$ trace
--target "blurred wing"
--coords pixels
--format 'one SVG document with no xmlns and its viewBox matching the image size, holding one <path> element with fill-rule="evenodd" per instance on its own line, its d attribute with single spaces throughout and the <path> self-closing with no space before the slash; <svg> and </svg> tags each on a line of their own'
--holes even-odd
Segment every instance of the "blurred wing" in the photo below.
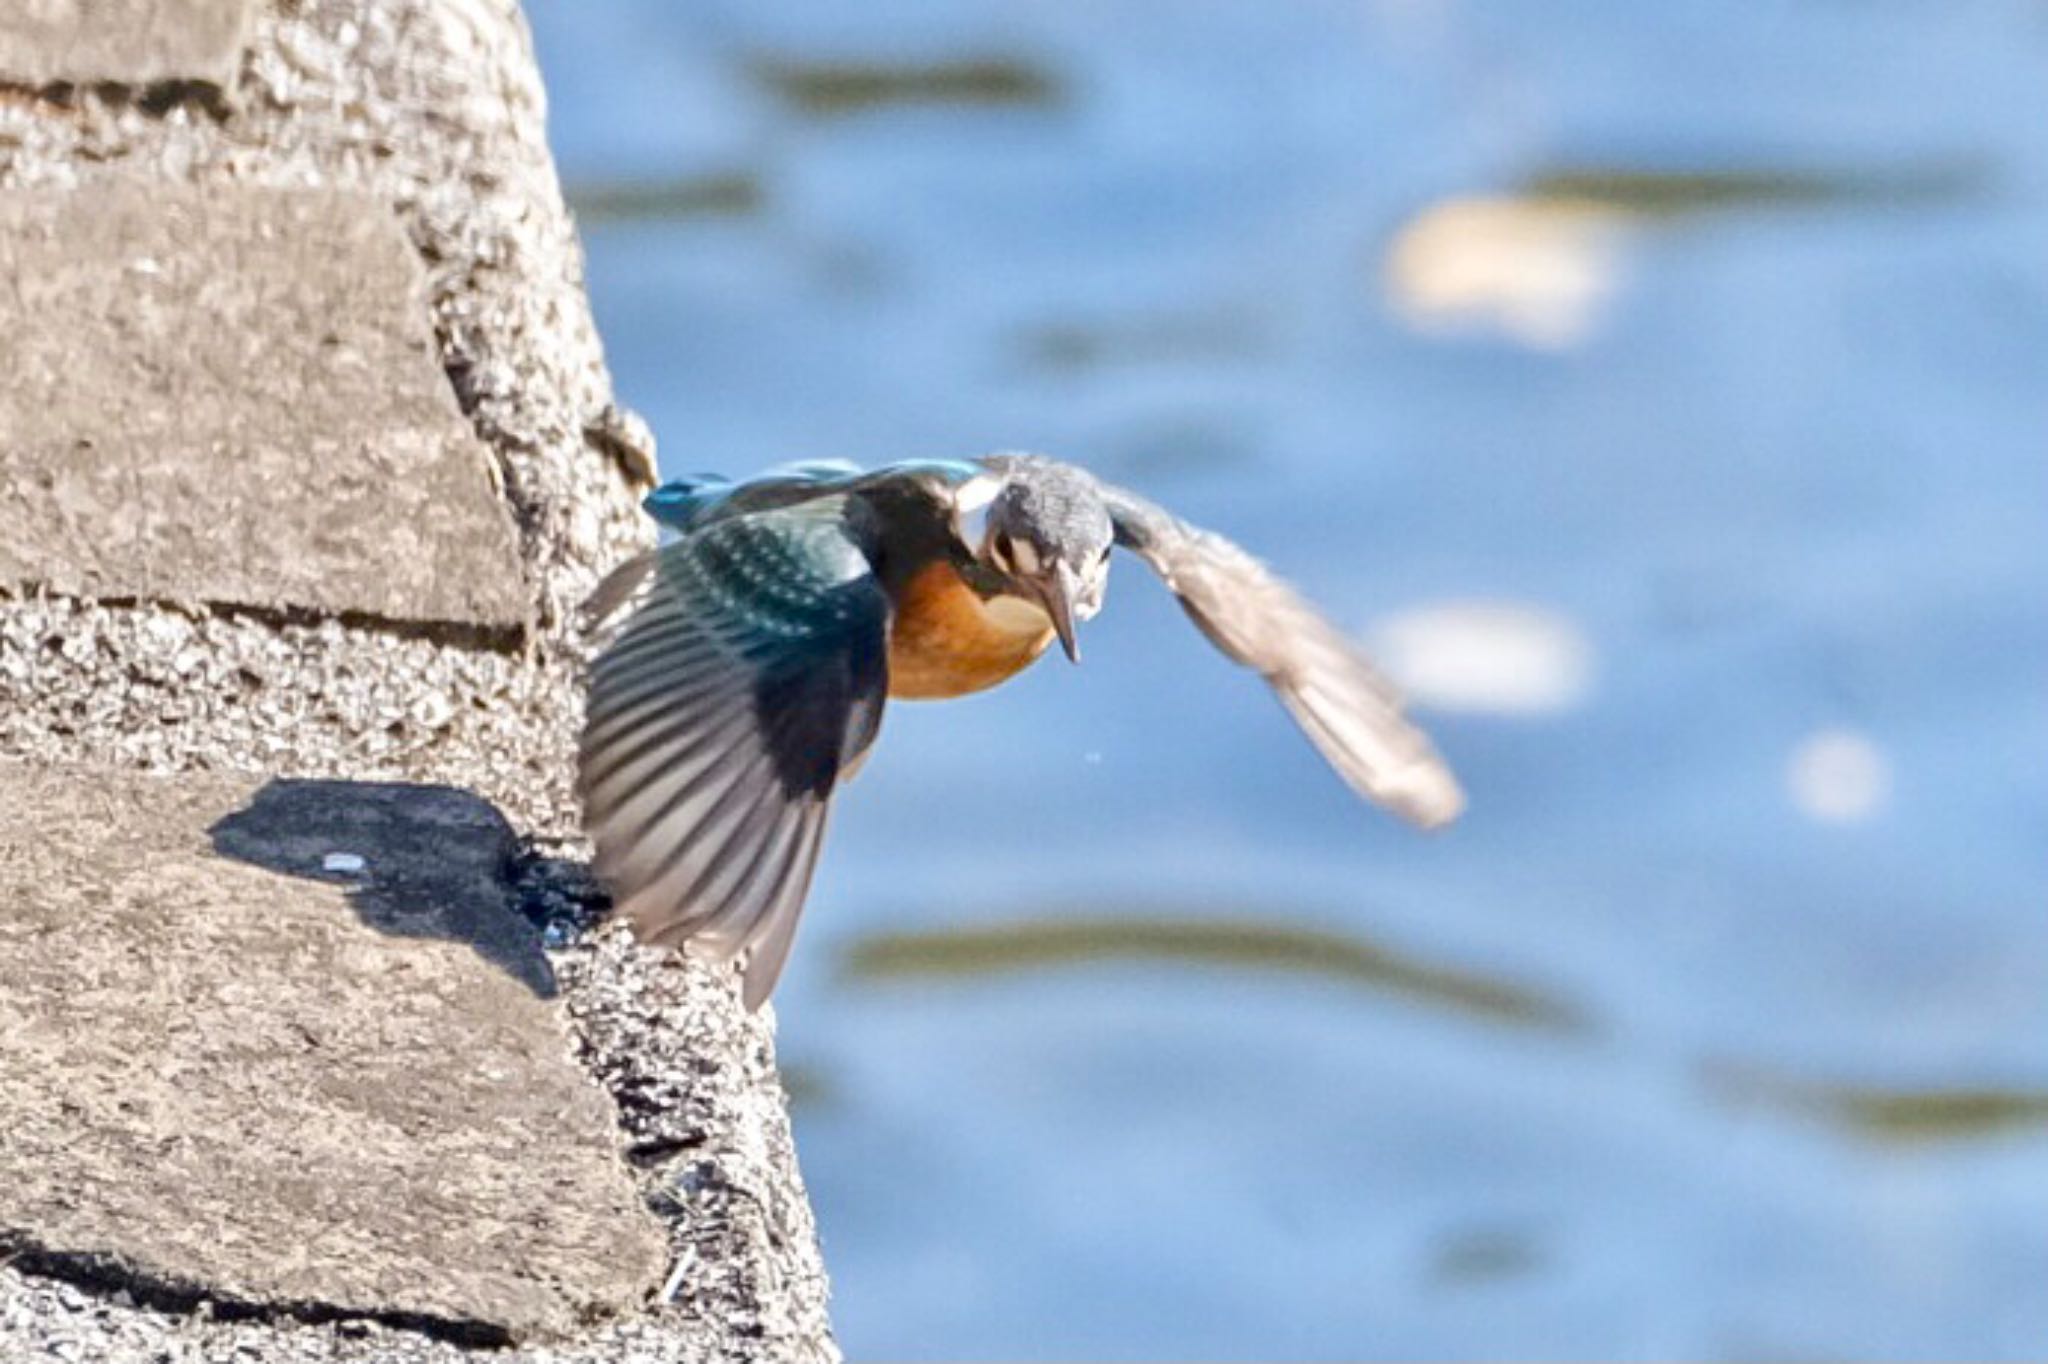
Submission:
<svg viewBox="0 0 2048 1364">
<path fill-rule="evenodd" d="M 888 602 L 866 556 L 843 522 L 839 500 L 717 519 L 609 580 L 601 591 L 615 608 L 637 589 L 640 605 L 592 667 L 578 782 L 600 872 L 643 941 L 675 944 L 720 961 L 746 953 L 745 1000 L 751 1010 L 767 998 L 781 972 L 820 849 L 833 788 L 873 742 L 885 697 Z"/>
<path fill-rule="evenodd" d="M 641 593 L 659 566 L 662 557 L 660 551 L 647 551 L 635 556 L 607 574 L 587 597 L 579 611 L 579 623 L 585 632 L 596 632 L 616 617 L 628 603 Z"/>
<path fill-rule="evenodd" d="M 1117 542 L 1147 562 L 1167 584 L 1196 625 L 1225 655 L 1260 672 L 1323 756 L 1358 792 L 1426 828 L 1447 824 L 1461 812 L 1465 800 L 1454 776 L 1423 733 L 1403 717 L 1400 696 L 1348 639 L 1287 584 L 1230 540 L 1187 524 L 1143 498 L 1105 484 L 1103 494 L 1113 520 Z"/>
</svg>

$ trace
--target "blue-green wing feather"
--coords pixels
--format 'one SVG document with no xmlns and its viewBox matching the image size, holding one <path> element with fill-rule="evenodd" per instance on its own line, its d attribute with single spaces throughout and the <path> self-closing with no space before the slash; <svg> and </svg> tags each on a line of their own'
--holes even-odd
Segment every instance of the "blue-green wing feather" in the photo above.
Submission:
<svg viewBox="0 0 2048 1364">
<path fill-rule="evenodd" d="M 580 784 L 601 874 L 610 882 L 623 912 L 646 941 L 687 944 L 694 952 L 722 959 L 745 954 L 747 1006 L 765 1000 L 780 973 L 815 863 L 833 790 L 874 740 L 887 690 L 886 646 L 889 606 L 843 497 L 817 496 L 793 505 L 748 512 L 731 500 L 719 516 L 699 515 L 686 535 L 643 563 L 639 607 L 593 666 L 580 761 Z"/>
<path fill-rule="evenodd" d="M 868 470 L 845 460 L 811 460 L 777 466 L 745 480 L 732 480 L 716 474 L 694 474 L 668 482 L 647 495 L 642 506 L 656 521 L 685 534 L 722 515 L 734 515 L 850 493 L 855 495 L 894 482 L 916 482 L 935 487 L 957 487 L 984 472 L 978 465 L 964 461 L 929 459 L 903 461 Z"/>
</svg>

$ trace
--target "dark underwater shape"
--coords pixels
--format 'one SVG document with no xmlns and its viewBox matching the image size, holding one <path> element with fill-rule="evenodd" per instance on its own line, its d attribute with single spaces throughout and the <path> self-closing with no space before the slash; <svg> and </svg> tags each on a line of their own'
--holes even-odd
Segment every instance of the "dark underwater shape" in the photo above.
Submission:
<svg viewBox="0 0 2048 1364">
<path fill-rule="evenodd" d="M 1519 196 L 1539 203 L 1600 209 L 1652 218 L 1674 218 L 1707 213 L 1749 210 L 1876 206 L 1893 207 L 1948 204 L 1982 192 L 1991 181 L 1987 168 L 1975 161 L 1959 160 L 1915 164 L 1891 169 L 1830 170 L 1810 167 L 1770 166 L 1652 169 L 1599 164 L 1563 165 L 1532 175 L 1519 186 Z"/>
<path fill-rule="evenodd" d="M 758 177 L 747 170 L 670 179 L 602 181 L 567 186 L 564 194 L 575 217 L 584 228 L 614 223 L 743 217 L 760 212 L 767 196 Z"/>
<path fill-rule="evenodd" d="M 1732 1104 L 1771 1108 L 1819 1120 L 1867 1141 L 1890 1144 L 1919 1144 L 1988 1139 L 2031 1131 L 2036 1135 L 2048 1130 L 2048 1089 L 1993 1085 L 1944 1084 L 1924 1087 L 1815 1079 L 1733 1064 L 1715 1064 L 1705 1068 L 1705 1081 L 1711 1093 Z"/>
<path fill-rule="evenodd" d="M 1120 914 L 1021 918 L 993 924 L 873 935 L 858 940 L 845 952 L 843 975 L 864 982 L 909 978 L 981 978 L 1023 971 L 1056 969 L 1111 960 L 1161 962 L 1318 976 L 1381 993 L 1392 993 L 1495 1023 L 1559 1033 L 1588 1031 L 1590 1023 L 1574 1004 L 1526 986 L 1462 968 L 1421 961 L 1361 937 L 1314 926 L 1273 921 L 1269 916 L 1224 918 Z"/>
<path fill-rule="evenodd" d="M 891 105 L 914 104 L 965 107 L 1051 107 L 1061 102 L 1062 88 L 1050 72 L 1018 58 L 979 57 L 926 63 L 895 63 L 764 58 L 751 63 L 748 69 L 754 80 L 795 110 L 813 117 L 848 116 Z"/>
</svg>

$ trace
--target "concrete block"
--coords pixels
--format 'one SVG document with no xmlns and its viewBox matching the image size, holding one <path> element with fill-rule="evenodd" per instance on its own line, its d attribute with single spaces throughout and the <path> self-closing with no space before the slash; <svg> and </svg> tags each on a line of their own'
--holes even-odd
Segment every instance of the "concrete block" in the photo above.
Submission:
<svg viewBox="0 0 2048 1364">
<path fill-rule="evenodd" d="M 180 187 L 118 182 L 0 197 L 0 442 L 0 584 L 41 585 L 81 596 L 219 604 L 519 631 L 530 605 L 507 508 L 495 487 L 491 455 L 462 417 L 433 346 L 416 257 L 389 208 L 375 198 L 340 193 Z"/>
<path fill-rule="evenodd" d="M 666 1245 L 619 1156 L 612 1106 L 574 1061 L 536 935 L 508 906 L 503 875 L 513 836 L 493 807 L 460 790 L 423 786 L 0 768 L 0 1256 L 113 1265 L 116 1279 L 227 1303 L 435 1324 L 458 1339 L 556 1338 L 642 1305 L 663 1275 Z"/>
<path fill-rule="evenodd" d="M 0 82 L 39 86 L 57 82 L 143 85 L 167 81 L 198 81 L 225 87 L 233 82 L 255 0 L 9 0 L 0 10 Z"/>
</svg>

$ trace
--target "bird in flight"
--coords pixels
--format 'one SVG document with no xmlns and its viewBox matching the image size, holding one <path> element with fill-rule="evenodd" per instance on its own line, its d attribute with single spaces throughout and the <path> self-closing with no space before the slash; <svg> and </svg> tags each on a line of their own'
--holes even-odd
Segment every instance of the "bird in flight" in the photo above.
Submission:
<svg viewBox="0 0 2048 1364">
<path fill-rule="evenodd" d="M 717 960 L 743 960 L 743 1001 L 754 1010 L 771 994 L 790 949 L 837 787 L 853 775 L 874 743 L 887 699 L 956 697 L 996 685 L 1030 664 L 1055 640 L 1078 662 L 1077 626 L 1101 608 L 1113 547 L 1128 549 L 1159 575 L 1200 630 L 1224 655 L 1260 673 L 1327 761 L 1358 792 L 1425 828 L 1449 823 L 1464 805 L 1457 781 L 1423 734 L 1403 717 L 1399 697 L 1337 628 L 1239 546 L 1070 464 L 1034 455 L 1001 454 L 970 461 L 911 461 L 867 471 L 837 461 L 790 466 L 744 482 L 699 475 L 659 487 L 644 505 L 680 537 L 625 564 L 597 587 L 585 614 L 610 634 L 591 666 L 578 780 L 599 873 L 641 939 Z"/>
</svg>

